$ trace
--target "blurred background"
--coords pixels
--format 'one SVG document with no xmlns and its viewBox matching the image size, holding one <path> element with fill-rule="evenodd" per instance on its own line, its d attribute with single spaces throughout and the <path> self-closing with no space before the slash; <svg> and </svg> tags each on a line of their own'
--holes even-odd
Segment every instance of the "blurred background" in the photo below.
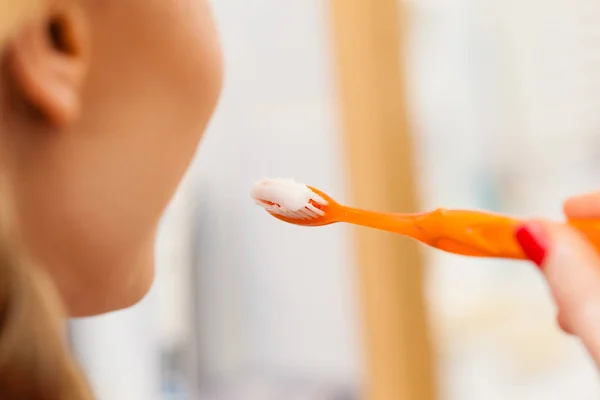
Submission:
<svg viewBox="0 0 600 400">
<path fill-rule="evenodd" d="M 342 202 L 349 200 L 341 141 L 328 15 L 325 2 L 314 0 L 213 0 L 214 10 L 221 32 L 227 66 L 227 78 L 221 103 L 194 163 L 163 220 L 157 242 L 158 278 L 150 295 L 133 309 L 100 317 L 71 321 L 72 344 L 89 374 L 100 400 L 208 399 L 213 400 L 358 400 L 364 374 L 359 324 L 358 297 L 351 238 L 347 226 L 304 229 L 280 223 L 263 212 L 248 198 L 252 182 L 263 177 L 292 177 L 325 190 Z M 489 209 L 518 215 L 560 217 L 562 199 L 572 194 L 598 188 L 600 169 L 600 3 L 590 0 L 417 0 L 402 2 L 408 18 L 407 80 L 422 209 L 449 207 Z M 426 298 L 436 360 L 439 400 L 598 399 L 600 392 L 596 371 L 578 341 L 558 332 L 553 305 L 540 273 L 526 263 L 470 259 L 424 250 L 427 257 Z"/>
</svg>

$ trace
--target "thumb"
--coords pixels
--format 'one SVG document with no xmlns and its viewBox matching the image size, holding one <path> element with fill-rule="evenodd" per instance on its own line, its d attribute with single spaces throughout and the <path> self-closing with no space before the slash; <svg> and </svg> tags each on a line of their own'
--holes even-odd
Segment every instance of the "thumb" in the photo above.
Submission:
<svg viewBox="0 0 600 400">
<path fill-rule="evenodd" d="M 516 237 L 525 254 L 541 268 L 546 277 L 559 310 L 561 324 L 570 332 L 580 337 L 592 355 L 598 365 L 600 365 L 600 257 L 593 247 L 587 242 L 579 232 L 565 224 L 554 224 L 543 222 L 531 222 L 517 229 Z"/>
</svg>

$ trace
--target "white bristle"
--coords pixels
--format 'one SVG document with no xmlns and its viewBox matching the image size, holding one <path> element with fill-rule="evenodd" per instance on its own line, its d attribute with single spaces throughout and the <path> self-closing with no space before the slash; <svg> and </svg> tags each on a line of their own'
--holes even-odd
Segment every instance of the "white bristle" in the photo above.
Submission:
<svg viewBox="0 0 600 400">
<path fill-rule="evenodd" d="M 326 200 L 306 186 L 291 179 L 263 179 L 255 183 L 250 194 L 259 206 L 264 207 L 266 211 L 286 217 L 298 219 L 310 219 L 325 215 L 323 211 L 311 204 L 311 201 L 320 205 L 325 206 L 328 204 Z M 268 204 L 264 202 L 274 203 Z"/>
</svg>

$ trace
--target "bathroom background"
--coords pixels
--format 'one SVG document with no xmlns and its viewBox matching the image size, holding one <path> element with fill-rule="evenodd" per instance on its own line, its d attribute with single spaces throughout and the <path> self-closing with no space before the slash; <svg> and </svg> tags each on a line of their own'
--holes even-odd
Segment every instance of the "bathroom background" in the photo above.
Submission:
<svg viewBox="0 0 600 400">
<path fill-rule="evenodd" d="M 248 194 L 253 181 L 265 176 L 293 177 L 321 188 L 344 202 L 349 178 L 345 173 L 333 72 L 327 2 L 314 0 L 212 0 L 227 60 L 227 78 L 221 103 L 195 161 L 163 221 L 157 243 L 158 277 L 150 296 L 132 310 L 70 322 L 74 347 L 90 376 L 100 400 L 208 399 L 212 400 L 355 399 L 363 379 L 353 258 L 348 227 L 338 226 L 307 230 L 280 223 L 255 207 Z M 521 215 L 560 217 L 560 201 L 570 194 L 597 188 L 600 178 L 600 3 L 589 0 L 415 0 L 402 2 L 408 15 L 408 83 L 423 210 L 439 206 L 487 209 Z M 428 262 L 426 292 L 437 357 L 440 400 L 596 399 L 600 394 L 600 384 L 592 364 L 577 341 L 559 332 L 548 291 L 539 273 L 525 263 L 474 260 L 425 250 Z"/>
</svg>

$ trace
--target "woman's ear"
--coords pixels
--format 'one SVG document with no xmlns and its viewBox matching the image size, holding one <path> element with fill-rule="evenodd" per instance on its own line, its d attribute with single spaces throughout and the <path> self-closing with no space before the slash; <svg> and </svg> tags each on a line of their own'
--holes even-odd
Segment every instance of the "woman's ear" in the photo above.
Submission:
<svg viewBox="0 0 600 400">
<path fill-rule="evenodd" d="M 67 124 L 77 117 L 79 112 L 83 82 L 89 67 L 89 27 L 84 10 L 74 2 L 67 2 L 70 4 L 58 9 L 53 9 L 45 16 L 25 25 L 9 44 L 6 50 L 9 77 L 24 100 L 52 124 L 59 125 Z"/>
</svg>

